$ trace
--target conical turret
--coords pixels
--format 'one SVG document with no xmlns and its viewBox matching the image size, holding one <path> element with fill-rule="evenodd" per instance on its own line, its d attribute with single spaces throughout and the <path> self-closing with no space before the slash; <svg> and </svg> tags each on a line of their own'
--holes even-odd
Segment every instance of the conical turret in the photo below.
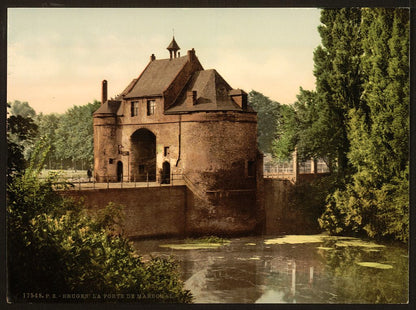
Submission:
<svg viewBox="0 0 416 310">
<path fill-rule="evenodd" d="M 175 59 L 177 56 L 177 51 L 181 49 L 180 48 L 175 40 L 174 35 L 173 38 L 171 42 L 167 48 L 169 51 L 170 55 L 170 59 L 172 59 L 172 55 Z"/>
</svg>

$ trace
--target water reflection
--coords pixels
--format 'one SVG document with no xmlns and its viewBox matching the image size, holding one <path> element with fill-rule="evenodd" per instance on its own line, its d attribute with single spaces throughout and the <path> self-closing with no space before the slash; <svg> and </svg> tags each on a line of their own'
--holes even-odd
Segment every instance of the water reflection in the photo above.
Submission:
<svg viewBox="0 0 416 310">
<path fill-rule="evenodd" d="M 354 239 L 350 244 L 339 242 L 345 238 L 326 238 L 319 242 L 291 244 L 265 244 L 263 237 L 235 238 L 229 243 L 218 248 L 187 250 L 175 250 L 159 247 L 160 244 L 182 242 L 184 240 L 157 240 L 136 242 L 135 246 L 144 258 L 151 255 L 173 255 L 180 263 L 181 272 L 186 288 L 191 290 L 197 303 L 406 303 L 408 299 L 408 262 L 407 249 L 399 246 L 389 245 L 382 247 L 360 244 Z M 380 269 L 357 265 L 361 262 L 374 262 L 391 265 L 393 269 Z"/>
</svg>

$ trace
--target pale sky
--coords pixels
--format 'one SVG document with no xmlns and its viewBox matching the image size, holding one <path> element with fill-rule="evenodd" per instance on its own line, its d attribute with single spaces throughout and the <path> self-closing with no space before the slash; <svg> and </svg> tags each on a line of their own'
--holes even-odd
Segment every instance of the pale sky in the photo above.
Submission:
<svg viewBox="0 0 416 310">
<path fill-rule="evenodd" d="M 317 28 L 320 23 L 320 10 L 311 8 L 305 9 L 266 8 L 262 9 L 203 9 L 110 9 L 42 8 L 32 9 L 14 8 L 8 10 L 8 46 L 7 101 L 27 101 L 39 113 L 62 113 L 75 105 L 83 105 L 96 99 L 101 101 L 101 80 L 107 79 L 109 99 L 121 92 L 133 78 L 138 77 L 148 63 L 153 52 L 157 59 L 169 58 L 169 53 L 166 49 L 172 38 L 173 29 L 182 56 L 193 47 L 204 69 L 215 69 L 234 88 L 240 88 L 248 92 L 256 90 L 276 101 L 286 104 L 295 102 L 300 86 L 306 89 L 315 89 L 315 79 L 313 75 L 313 51 L 321 43 Z"/>
</svg>

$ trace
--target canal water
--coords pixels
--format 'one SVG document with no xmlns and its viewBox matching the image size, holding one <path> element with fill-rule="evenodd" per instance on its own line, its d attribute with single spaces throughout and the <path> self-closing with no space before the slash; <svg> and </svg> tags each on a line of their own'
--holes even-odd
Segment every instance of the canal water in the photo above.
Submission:
<svg viewBox="0 0 416 310">
<path fill-rule="evenodd" d="M 192 292 L 195 303 L 404 303 L 408 302 L 408 249 L 400 244 L 380 244 L 355 238 L 320 235 L 295 236 L 282 236 L 233 238 L 222 244 L 205 244 L 191 243 L 187 240 L 172 239 L 137 241 L 134 244 L 140 255 L 145 259 L 155 256 L 173 256 L 179 263 L 182 278 L 186 288 Z"/>
</svg>

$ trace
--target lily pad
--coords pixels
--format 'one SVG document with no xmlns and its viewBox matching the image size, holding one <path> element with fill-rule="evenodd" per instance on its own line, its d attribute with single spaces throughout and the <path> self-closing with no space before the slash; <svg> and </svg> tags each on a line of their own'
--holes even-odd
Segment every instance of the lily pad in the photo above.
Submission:
<svg viewBox="0 0 416 310">
<path fill-rule="evenodd" d="M 187 250 L 206 249 L 210 249 L 217 248 L 225 244 L 221 243 L 185 243 L 183 244 L 167 244 L 159 245 L 159 247 L 170 248 L 176 250 Z"/>
<path fill-rule="evenodd" d="M 359 265 L 365 267 L 375 268 L 380 269 L 391 269 L 394 267 L 391 265 L 385 264 L 373 262 L 355 262 Z"/>
<path fill-rule="evenodd" d="M 269 245 L 272 244 L 293 244 L 314 243 L 318 243 L 322 242 L 325 237 L 327 236 L 320 234 L 318 235 L 285 235 L 287 236 L 271 239 L 265 240 L 264 243 Z"/>
</svg>

